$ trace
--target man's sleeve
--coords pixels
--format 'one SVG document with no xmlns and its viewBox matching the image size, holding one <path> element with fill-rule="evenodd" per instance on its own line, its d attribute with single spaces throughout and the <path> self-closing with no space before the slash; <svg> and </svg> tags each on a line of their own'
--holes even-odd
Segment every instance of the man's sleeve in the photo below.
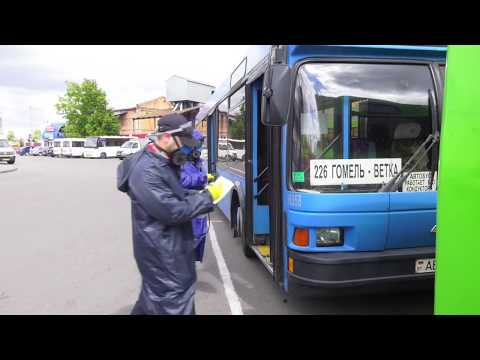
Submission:
<svg viewBox="0 0 480 360">
<path fill-rule="evenodd" d="M 143 173 L 143 181 L 137 185 L 135 195 L 137 200 L 149 215 L 157 219 L 165 225 L 175 225 L 185 223 L 202 214 L 212 211 L 214 206 L 209 192 L 199 193 L 188 192 L 181 201 L 173 192 L 168 183 L 154 168 L 150 167 L 145 169 Z"/>
</svg>

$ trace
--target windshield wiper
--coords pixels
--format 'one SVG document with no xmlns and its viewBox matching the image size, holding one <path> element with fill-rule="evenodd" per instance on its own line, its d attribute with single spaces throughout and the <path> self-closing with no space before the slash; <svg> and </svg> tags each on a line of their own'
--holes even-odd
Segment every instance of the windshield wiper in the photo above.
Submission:
<svg viewBox="0 0 480 360">
<path fill-rule="evenodd" d="M 438 116 L 435 99 L 432 89 L 428 89 L 428 99 L 430 107 L 433 134 L 430 134 L 409 159 L 396 176 L 378 190 L 378 192 L 395 192 L 403 183 L 417 166 L 421 160 L 425 157 L 433 146 L 439 143 L 440 138 Z M 438 162 L 434 153 L 433 159 L 434 158 L 433 172 L 429 181 L 429 187 L 431 188 L 433 184 L 433 179 L 436 169 L 435 159 Z M 418 157 L 418 158 L 412 167 L 407 171 L 408 166 Z M 425 146 L 430 142 L 431 142 L 429 146 L 426 149 Z"/>
<path fill-rule="evenodd" d="M 432 147 L 439 142 L 440 135 L 439 135 L 438 130 L 434 135 L 430 134 L 426 139 L 417 149 L 404 166 L 395 177 L 394 177 L 387 183 L 380 188 L 378 192 L 395 192 L 403 183 L 408 177 L 411 173 L 418 165 L 422 159 L 426 156 Z M 415 159 L 416 161 L 410 169 L 406 170 L 409 166 Z M 431 143 L 425 149 L 425 147 L 430 141 Z"/>
<path fill-rule="evenodd" d="M 317 158 L 317 159 L 321 159 L 336 143 L 341 137 L 342 133 L 341 133 L 337 135 L 327 146 L 320 154 Z M 308 168 L 304 171 L 307 172 L 310 170 L 310 166 L 308 166 Z"/>
</svg>

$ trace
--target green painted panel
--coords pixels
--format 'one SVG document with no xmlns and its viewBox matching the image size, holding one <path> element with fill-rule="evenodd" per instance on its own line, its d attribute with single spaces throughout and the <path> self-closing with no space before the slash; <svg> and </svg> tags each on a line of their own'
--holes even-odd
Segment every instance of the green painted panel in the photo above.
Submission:
<svg viewBox="0 0 480 360">
<path fill-rule="evenodd" d="M 436 252 L 435 307 L 435 314 L 480 314 L 480 238 L 479 234 L 480 220 L 480 153 L 479 149 L 480 133 L 480 46 L 448 46 L 447 63 L 441 140 L 438 199 L 438 218 Z"/>
</svg>

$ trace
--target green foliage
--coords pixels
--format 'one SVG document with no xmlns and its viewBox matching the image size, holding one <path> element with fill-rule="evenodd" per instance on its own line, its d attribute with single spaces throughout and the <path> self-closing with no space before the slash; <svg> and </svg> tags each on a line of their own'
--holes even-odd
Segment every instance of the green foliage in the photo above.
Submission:
<svg viewBox="0 0 480 360">
<path fill-rule="evenodd" d="M 15 136 L 14 132 L 10 130 L 9 132 L 8 130 L 7 136 L 7 140 L 10 142 L 14 142 L 15 140 Z"/>
<path fill-rule="evenodd" d="M 234 121 L 230 121 L 229 126 L 229 137 L 232 139 L 241 139 L 241 140 L 245 139 L 245 104 L 242 104 L 240 108 L 239 114 L 233 116 Z"/>
<path fill-rule="evenodd" d="M 67 120 L 64 131 L 66 137 L 83 137 L 99 135 L 118 135 L 120 128 L 119 122 L 112 109 L 108 107 L 108 103 L 106 93 L 98 87 L 96 81 L 86 79 L 80 84 L 73 82 L 67 82 L 67 87 L 65 95 L 59 99 L 56 105 L 57 111 Z"/>
<path fill-rule="evenodd" d="M 35 141 L 39 141 L 41 138 L 41 130 L 37 129 L 33 132 L 32 139 Z"/>
</svg>

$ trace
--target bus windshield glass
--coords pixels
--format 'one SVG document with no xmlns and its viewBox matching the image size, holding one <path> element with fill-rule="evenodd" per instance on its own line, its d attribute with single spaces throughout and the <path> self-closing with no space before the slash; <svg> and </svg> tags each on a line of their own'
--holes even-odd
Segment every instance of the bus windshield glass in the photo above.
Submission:
<svg viewBox="0 0 480 360">
<path fill-rule="evenodd" d="M 128 141 L 126 142 L 120 146 L 122 147 L 120 148 L 131 148 L 133 144 L 132 142 Z"/>
<path fill-rule="evenodd" d="M 0 140 L 0 147 L 9 147 L 9 144 L 7 140 Z"/>
<path fill-rule="evenodd" d="M 318 171 L 313 160 L 342 159 L 388 159 L 402 167 L 432 131 L 432 123 L 429 92 L 434 86 L 429 67 L 425 65 L 397 64 L 339 63 L 309 63 L 302 65 L 299 69 L 295 86 L 291 177 L 293 185 L 297 190 L 325 192 L 375 192 L 382 186 L 382 182 L 377 183 L 335 184 L 321 185 L 311 182 L 312 172 Z M 432 155 L 430 151 L 418 165 L 415 171 L 430 176 Z"/>
<path fill-rule="evenodd" d="M 84 148 L 97 148 L 98 146 L 98 137 L 90 137 L 85 140 Z"/>
</svg>

